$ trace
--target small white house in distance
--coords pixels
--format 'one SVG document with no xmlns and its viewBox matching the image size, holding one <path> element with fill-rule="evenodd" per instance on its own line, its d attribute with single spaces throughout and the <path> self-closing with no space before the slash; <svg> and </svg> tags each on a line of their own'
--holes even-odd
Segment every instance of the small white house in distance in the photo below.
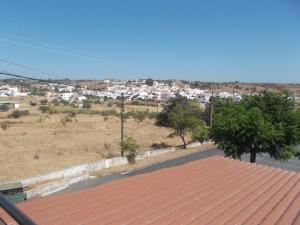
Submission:
<svg viewBox="0 0 300 225">
<path fill-rule="evenodd" d="M 87 99 L 88 98 L 84 96 L 80 96 L 76 99 L 81 102 L 82 102 L 82 101 Z"/>
<path fill-rule="evenodd" d="M 60 93 L 59 96 L 60 98 L 66 101 L 70 101 L 74 94 L 72 93 Z"/>
<path fill-rule="evenodd" d="M 217 97 L 223 98 L 227 98 L 232 97 L 232 94 L 231 94 L 227 92 L 221 92 L 217 94 Z"/>
</svg>

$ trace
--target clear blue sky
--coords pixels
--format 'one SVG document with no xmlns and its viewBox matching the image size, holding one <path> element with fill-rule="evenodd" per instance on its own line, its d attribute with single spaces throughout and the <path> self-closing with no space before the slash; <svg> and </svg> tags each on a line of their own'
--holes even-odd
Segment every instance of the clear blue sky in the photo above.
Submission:
<svg viewBox="0 0 300 225">
<path fill-rule="evenodd" d="M 300 0 L 180 0 L 85 0 L 28 0 L 24 1 L 0 0 L 0 59 L 8 60 L 55 74 L 57 78 L 61 77 L 89 79 L 117 78 L 126 79 L 136 78 L 179 79 L 215 81 L 282 82 L 300 82 Z M 17 73 L 33 74 L 37 77 L 48 77 L 35 72 L 14 66 L 0 61 L 0 69 Z"/>
</svg>

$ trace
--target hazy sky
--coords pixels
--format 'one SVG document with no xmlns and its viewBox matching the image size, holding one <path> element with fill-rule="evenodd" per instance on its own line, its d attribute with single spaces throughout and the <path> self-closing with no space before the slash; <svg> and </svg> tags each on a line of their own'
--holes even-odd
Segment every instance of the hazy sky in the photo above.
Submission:
<svg viewBox="0 0 300 225">
<path fill-rule="evenodd" d="M 179 79 L 218 81 L 293 82 L 300 82 L 300 0 L 180 0 L 47 0 L 28 0 L 24 1 L 0 0 L 0 70 L 31 75 L 38 77 L 89 79 L 117 78 L 126 79 L 136 78 Z M 44 71 L 56 76 L 47 75 L 9 64 L 2 60 L 6 60 Z"/>
</svg>

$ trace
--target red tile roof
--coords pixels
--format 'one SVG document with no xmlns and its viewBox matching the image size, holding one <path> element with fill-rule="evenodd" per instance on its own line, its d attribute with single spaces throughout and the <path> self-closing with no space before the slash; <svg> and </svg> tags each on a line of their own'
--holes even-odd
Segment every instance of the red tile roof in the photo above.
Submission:
<svg viewBox="0 0 300 225">
<path fill-rule="evenodd" d="M 238 224 L 249 225 L 255 224 L 300 225 L 300 174 L 270 167 L 253 164 L 216 156 L 197 161 L 181 166 L 161 170 L 151 173 L 139 175 L 116 181 L 97 187 L 76 192 L 66 193 L 21 203 L 19 207 L 40 225 L 113 225 L 170 224 L 190 224 L 200 225 L 204 224 L 217 225 L 226 224 L 231 225 Z"/>
</svg>

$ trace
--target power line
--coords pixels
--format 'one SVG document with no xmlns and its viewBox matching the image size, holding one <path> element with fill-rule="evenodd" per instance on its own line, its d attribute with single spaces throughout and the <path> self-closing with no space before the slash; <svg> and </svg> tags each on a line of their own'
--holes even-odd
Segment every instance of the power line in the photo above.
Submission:
<svg viewBox="0 0 300 225">
<path fill-rule="evenodd" d="M 0 62 L 2 62 L 12 65 L 22 68 L 30 70 L 34 72 L 36 72 L 47 75 L 52 76 L 59 77 L 55 75 L 41 70 L 34 68 L 30 66 L 25 65 L 15 62 L 11 61 L 6 59 L 0 58 Z"/>
<path fill-rule="evenodd" d="M 54 81 L 48 80 L 47 80 L 36 78 L 31 77 L 23 75 L 20 75 L 12 73 L 6 72 L 2 70 L 0 71 L 0 75 L 4 75 L 6 76 L 18 78 L 31 80 L 50 83 L 56 84 L 60 84 Z"/>
</svg>

